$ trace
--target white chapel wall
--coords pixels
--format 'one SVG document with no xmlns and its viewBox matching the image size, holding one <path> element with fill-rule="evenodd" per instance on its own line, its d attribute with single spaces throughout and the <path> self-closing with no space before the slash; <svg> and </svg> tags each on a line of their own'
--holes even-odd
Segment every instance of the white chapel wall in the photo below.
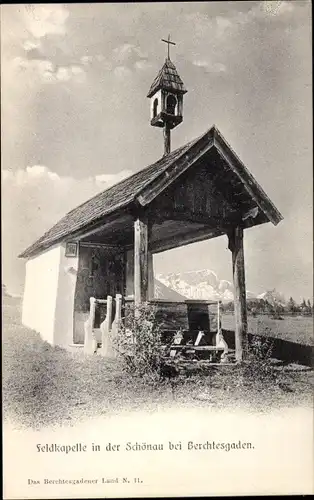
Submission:
<svg viewBox="0 0 314 500">
<path fill-rule="evenodd" d="M 162 97 L 161 90 L 159 90 L 151 99 L 150 103 L 151 119 L 155 118 L 154 117 L 154 103 L 157 98 L 158 103 L 156 111 L 156 115 L 158 115 L 162 110 Z"/>
<path fill-rule="evenodd" d="M 60 246 L 56 246 L 28 260 L 26 264 L 26 272 L 23 302 L 22 321 L 24 325 L 35 330 L 41 334 L 42 338 L 50 343 L 54 344 L 54 329 L 59 276 L 59 269 L 61 252 Z"/>
<path fill-rule="evenodd" d="M 54 335 L 54 344 L 62 346 L 66 346 L 73 344 L 74 318 L 74 305 L 75 293 L 79 260 L 79 251 L 76 257 L 65 257 L 66 244 L 65 243 L 60 246 L 60 257 L 59 274 L 57 296 L 55 316 Z"/>
</svg>

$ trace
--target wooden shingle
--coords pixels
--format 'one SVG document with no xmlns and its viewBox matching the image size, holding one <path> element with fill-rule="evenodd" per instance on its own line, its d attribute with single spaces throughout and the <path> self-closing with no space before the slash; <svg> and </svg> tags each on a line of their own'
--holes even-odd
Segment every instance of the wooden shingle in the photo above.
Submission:
<svg viewBox="0 0 314 500">
<path fill-rule="evenodd" d="M 167 58 L 163 66 L 156 77 L 152 84 L 148 93 L 147 97 L 152 97 L 158 90 L 162 88 L 166 90 L 177 92 L 184 94 L 187 92 L 183 82 L 178 73 L 175 66 L 169 58 Z"/>
</svg>

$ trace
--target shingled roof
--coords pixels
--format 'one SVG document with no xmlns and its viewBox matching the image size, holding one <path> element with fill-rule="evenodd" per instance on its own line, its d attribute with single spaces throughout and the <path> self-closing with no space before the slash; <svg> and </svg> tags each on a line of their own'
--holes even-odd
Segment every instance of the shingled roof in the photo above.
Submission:
<svg viewBox="0 0 314 500">
<path fill-rule="evenodd" d="M 229 157 L 228 163 L 232 162 L 232 168 L 236 173 L 248 193 L 266 215 L 268 220 L 276 224 L 282 220 L 282 216 L 250 173 L 228 144 L 215 126 L 214 126 L 201 136 L 170 153 L 151 165 L 139 171 L 102 192 L 72 210 L 32 245 L 18 256 L 22 258 L 28 258 L 35 255 L 57 243 L 65 240 L 81 230 L 86 230 L 93 224 L 105 217 L 129 206 L 137 200 L 141 203 L 141 195 L 155 183 L 163 179 L 163 174 L 180 175 L 181 169 L 186 169 L 212 147 L 220 148 L 225 157 Z"/>
<path fill-rule="evenodd" d="M 171 91 L 179 92 L 185 94 L 187 91 L 177 71 L 175 66 L 169 58 L 166 58 L 165 62 L 152 84 L 148 93 L 147 97 L 151 97 L 161 88 Z"/>
</svg>

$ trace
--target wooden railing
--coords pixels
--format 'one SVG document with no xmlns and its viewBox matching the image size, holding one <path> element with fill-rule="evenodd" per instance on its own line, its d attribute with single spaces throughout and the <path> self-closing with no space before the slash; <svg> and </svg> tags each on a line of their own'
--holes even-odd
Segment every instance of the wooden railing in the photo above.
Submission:
<svg viewBox="0 0 314 500">
<path fill-rule="evenodd" d="M 120 326 L 122 315 L 122 295 L 117 294 L 114 300 L 112 296 L 107 296 L 107 299 L 97 299 L 93 297 L 90 298 L 90 312 L 88 320 L 84 324 L 85 335 L 84 340 L 84 351 L 88 354 L 92 354 L 96 352 L 100 343 L 101 345 L 100 354 L 107 357 L 115 357 L 116 355 L 112 345 L 112 340 L 115 336 Z M 106 315 L 104 321 L 101 323 L 99 328 L 95 328 L 95 323 L 96 309 L 97 305 L 106 305 Z M 113 299 L 115 302 L 115 316 L 113 320 Z"/>
<path fill-rule="evenodd" d="M 99 353 L 105 357 L 116 357 L 116 352 L 113 346 L 114 339 L 120 326 L 122 319 L 122 295 L 117 294 L 115 298 L 108 295 L 106 299 L 97 299 L 93 297 L 90 298 L 90 312 L 88 320 L 84 323 L 85 332 L 84 351 L 89 354 L 95 353 L 100 345 Z M 194 343 L 182 344 L 183 336 L 177 333 L 174 337 L 171 353 L 171 357 L 175 356 L 178 351 L 186 352 L 209 351 L 210 359 L 213 353 L 218 353 L 222 360 L 226 358 L 226 354 L 228 354 L 228 346 L 223 337 L 221 326 L 221 313 L 220 302 L 217 302 L 217 308 L 215 316 L 217 332 L 212 339 L 212 345 L 199 345 L 205 334 L 204 331 L 198 330 Z M 96 308 L 106 305 L 106 313 L 104 321 L 100 323 L 99 329 L 95 323 L 96 312 Z M 166 302 L 158 301 L 154 301 L 154 306 L 158 303 L 161 309 L 166 306 Z M 124 303 L 130 302 L 127 298 Z M 214 303 L 208 303 L 211 307 Z"/>
</svg>

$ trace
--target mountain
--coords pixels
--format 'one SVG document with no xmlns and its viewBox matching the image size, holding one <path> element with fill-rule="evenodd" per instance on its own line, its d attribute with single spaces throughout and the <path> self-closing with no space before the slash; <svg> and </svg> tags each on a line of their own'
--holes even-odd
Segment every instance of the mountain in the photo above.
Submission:
<svg viewBox="0 0 314 500">
<path fill-rule="evenodd" d="M 270 304 L 275 305 L 282 305 L 282 306 L 286 305 L 286 301 L 283 295 L 274 289 L 273 290 L 267 291 L 257 296 L 258 299 L 262 299 L 269 302 Z"/>
<path fill-rule="evenodd" d="M 191 299 L 208 300 L 216 300 L 229 301 L 233 300 L 233 284 L 226 280 L 220 280 L 214 272 L 208 269 L 201 269 L 203 270 L 191 271 L 187 271 L 179 273 L 158 274 L 156 277 L 158 281 L 166 287 L 176 292 L 181 296 Z M 256 295 L 251 292 L 247 292 L 247 298 L 256 297 Z"/>
<path fill-rule="evenodd" d="M 157 279 L 155 279 L 155 295 L 154 293 L 155 298 L 178 302 L 186 300 L 187 297 L 181 295 L 174 290 L 166 286 L 161 282 Z"/>
</svg>

